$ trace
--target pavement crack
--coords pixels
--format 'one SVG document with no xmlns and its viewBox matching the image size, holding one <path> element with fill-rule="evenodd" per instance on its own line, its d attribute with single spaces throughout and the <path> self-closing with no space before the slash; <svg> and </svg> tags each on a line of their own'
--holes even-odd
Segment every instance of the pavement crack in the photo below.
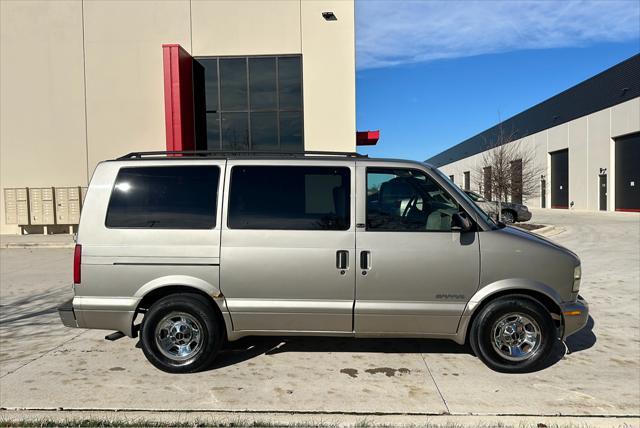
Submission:
<svg viewBox="0 0 640 428">
<path fill-rule="evenodd" d="M 442 401 L 445 407 L 447 414 L 451 414 L 450 410 L 448 406 L 447 402 L 442 393 L 427 363 L 423 353 L 420 353 L 421 357 L 424 363 L 426 369 L 429 374 Z"/>
<path fill-rule="evenodd" d="M 84 330 L 67 340 L 52 348 L 45 352 L 44 352 L 37 357 L 27 362 L 13 370 L 6 373 L 0 377 L 2 379 L 20 370 L 26 366 L 40 359 L 56 350 L 75 339 L 84 334 L 90 330 Z"/>
</svg>

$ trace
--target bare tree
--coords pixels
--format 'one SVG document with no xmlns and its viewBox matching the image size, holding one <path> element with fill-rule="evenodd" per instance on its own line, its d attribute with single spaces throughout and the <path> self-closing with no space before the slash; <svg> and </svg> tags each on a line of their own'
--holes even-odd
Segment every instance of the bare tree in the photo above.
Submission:
<svg viewBox="0 0 640 428">
<path fill-rule="evenodd" d="M 516 140 L 516 131 L 505 131 L 500 125 L 495 136 L 487 142 L 488 148 L 483 154 L 474 175 L 477 186 L 487 199 L 498 201 L 498 215 L 501 220 L 502 202 L 511 202 L 522 203 L 522 201 L 536 196 L 540 193 L 540 176 L 546 172 L 535 160 L 535 146 Z"/>
</svg>

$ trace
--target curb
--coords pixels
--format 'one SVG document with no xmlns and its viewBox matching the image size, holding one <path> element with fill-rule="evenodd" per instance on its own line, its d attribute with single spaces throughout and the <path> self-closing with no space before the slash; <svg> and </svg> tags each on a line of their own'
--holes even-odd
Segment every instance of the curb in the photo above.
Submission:
<svg viewBox="0 0 640 428">
<path fill-rule="evenodd" d="M 44 423 L 80 425 L 92 422 L 97 424 L 107 422 L 109 426 L 124 424 L 131 426 L 155 424 L 163 425 L 196 426 L 234 426 L 238 427 L 259 426 L 284 426 L 354 427 L 361 426 L 379 427 L 396 426 L 419 426 L 450 427 L 507 426 L 534 427 L 583 425 L 593 427 L 628 426 L 638 426 L 638 415 L 582 415 L 578 416 L 538 415 L 512 415 L 490 414 L 485 415 L 463 414 L 421 414 L 417 415 L 364 413 L 359 414 L 341 413 L 315 413 L 293 412 L 276 413 L 265 411 L 258 412 L 192 411 L 136 411 L 123 410 L 107 411 L 103 410 L 83 411 L 1 410 L 0 415 L 0 423 L 7 424 Z"/>
<path fill-rule="evenodd" d="M 72 243 L 4 243 L 0 245 L 0 249 L 39 249 L 43 248 L 47 249 L 74 248 L 76 244 Z"/>
<path fill-rule="evenodd" d="M 539 235 L 546 237 L 550 237 L 558 235 L 564 232 L 565 230 L 564 228 L 552 225 L 549 225 L 542 228 L 534 230 L 532 232 Z"/>
</svg>

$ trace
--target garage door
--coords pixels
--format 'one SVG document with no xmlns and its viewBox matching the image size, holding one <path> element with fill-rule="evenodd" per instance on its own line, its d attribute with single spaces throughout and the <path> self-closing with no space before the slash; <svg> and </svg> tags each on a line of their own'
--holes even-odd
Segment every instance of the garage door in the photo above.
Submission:
<svg viewBox="0 0 640 428">
<path fill-rule="evenodd" d="M 633 211 L 640 212 L 640 133 L 635 133 L 625 137 L 615 139 L 615 207 L 617 211 Z"/>
</svg>

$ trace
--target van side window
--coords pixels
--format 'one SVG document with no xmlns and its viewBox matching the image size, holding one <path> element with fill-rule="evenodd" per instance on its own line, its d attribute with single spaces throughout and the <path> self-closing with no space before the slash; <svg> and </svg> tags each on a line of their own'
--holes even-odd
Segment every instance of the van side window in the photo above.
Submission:
<svg viewBox="0 0 640 428">
<path fill-rule="evenodd" d="M 196 229 L 210 229 L 216 226 L 216 217 L 217 195 L 220 170 L 217 166 L 201 165 L 203 166 L 168 166 L 128 167 L 120 169 L 110 199 L 105 224 L 109 228 Z"/>
<path fill-rule="evenodd" d="M 230 187 L 228 226 L 232 229 L 328 230 L 347 230 L 350 226 L 350 169 L 345 167 L 255 166 L 237 166 L 232 169 Z"/>
<path fill-rule="evenodd" d="M 451 231 L 451 224 L 452 216 L 459 211 L 459 207 L 455 200 L 440 187 L 437 183 L 420 171 L 403 169 L 367 168 L 367 230 L 378 231 Z"/>
</svg>

